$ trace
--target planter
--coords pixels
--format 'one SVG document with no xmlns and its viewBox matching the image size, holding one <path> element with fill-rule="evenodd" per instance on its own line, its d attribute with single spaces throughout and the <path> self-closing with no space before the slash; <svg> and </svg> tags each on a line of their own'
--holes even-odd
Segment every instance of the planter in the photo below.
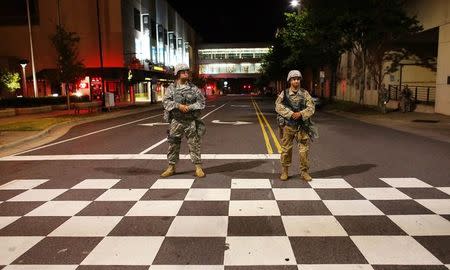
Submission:
<svg viewBox="0 0 450 270">
<path fill-rule="evenodd" d="M 54 105 L 50 106 L 52 107 L 52 110 L 65 110 L 67 109 L 67 105 L 66 104 L 62 104 L 60 105 Z"/>
<path fill-rule="evenodd" d="M 0 112 L 0 117 L 4 117 L 15 116 L 16 114 L 16 113 L 15 109 L 1 109 Z"/>
<path fill-rule="evenodd" d="M 20 108 L 16 108 L 16 113 L 17 115 L 26 114 L 31 114 L 40 113 L 51 112 L 52 110 L 52 106 L 43 106 L 39 107 L 34 107 Z"/>
<path fill-rule="evenodd" d="M 417 104 L 415 109 L 414 112 L 429 113 L 435 113 L 435 106 L 433 105 L 427 105 L 421 104 Z"/>
</svg>

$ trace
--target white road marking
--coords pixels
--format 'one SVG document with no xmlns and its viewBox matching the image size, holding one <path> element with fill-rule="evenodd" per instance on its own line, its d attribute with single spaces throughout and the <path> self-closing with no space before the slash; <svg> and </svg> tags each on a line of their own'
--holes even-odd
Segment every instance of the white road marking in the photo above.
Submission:
<svg viewBox="0 0 450 270">
<path fill-rule="evenodd" d="M 217 120 L 213 120 L 212 123 L 217 124 L 235 125 L 241 125 L 252 124 L 252 122 L 238 121 L 229 122 Z"/>
<path fill-rule="evenodd" d="M 164 126 L 170 124 L 168 123 L 157 122 L 153 123 L 141 124 L 138 125 L 145 126 L 151 126 L 149 127 L 158 126 Z"/>
<path fill-rule="evenodd" d="M 0 158 L 0 161 L 53 161 L 57 160 L 61 161 L 68 160 L 167 160 L 167 154 L 81 154 L 79 155 L 43 155 L 21 156 L 9 156 Z M 279 160 L 281 155 L 277 154 L 202 154 L 201 157 L 204 160 Z M 189 154 L 181 154 L 179 159 L 187 160 L 191 159 Z"/>
<path fill-rule="evenodd" d="M 202 119 L 206 118 L 207 117 L 214 112 L 220 109 L 226 105 L 227 103 L 228 105 L 228 102 L 224 104 L 208 113 L 201 118 Z"/>
<path fill-rule="evenodd" d="M 164 138 L 164 139 L 158 142 L 144 150 L 139 153 L 140 154 L 144 154 L 150 151 L 167 141 L 167 138 Z M 220 109 L 226 105 L 228 103 L 226 103 L 208 113 L 201 118 L 202 119 L 206 118 L 208 116 L 214 112 Z"/>
<path fill-rule="evenodd" d="M 25 151 L 16 154 L 14 155 L 19 155 L 33 151 L 38 150 L 52 146 L 60 144 L 78 139 L 106 131 L 124 126 L 132 124 L 149 119 L 161 116 L 163 114 L 160 114 L 148 117 L 147 117 L 122 124 L 99 130 L 82 135 L 68 139 L 49 144 L 39 147 L 35 148 Z"/>
</svg>

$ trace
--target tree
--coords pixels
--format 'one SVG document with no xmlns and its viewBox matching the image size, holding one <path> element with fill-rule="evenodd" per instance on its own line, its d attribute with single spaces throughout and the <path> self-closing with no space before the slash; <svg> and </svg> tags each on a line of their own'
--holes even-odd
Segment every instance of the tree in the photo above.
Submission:
<svg viewBox="0 0 450 270">
<path fill-rule="evenodd" d="M 279 80 L 283 78 L 290 67 L 292 67 L 291 62 L 289 61 L 291 53 L 290 49 L 284 45 L 282 39 L 278 36 L 277 36 L 272 47 L 271 47 L 269 51 L 262 59 L 261 69 L 261 73 L 260 84 L 266 83 L 272 80 Z"/>
<path fill-rule="evenodd" d="M 336 86 L 336 75 L 341 55 L 345 52 L 352 52 L 355 56 L 356 62 L 355 66 L 359 67 L 359 71 L 353 79 L 360 83 L 360 102 L 364 103 L 364 94 L 369 77 L 374 80 L 377 89 L 379 89 L 385 75 L 397 69 L 401 60 L 409 58 L 416 58 L 423 66 L 432 67 L 433 56 L 426 55 L 425 50 L 418 51 L 401 41 L 410 36 L 419 32 L 422 28 L 416 18 L 408 16 L 404 9 L 405 0 L 343 0 L 339 1 L 331 0 L 302 0 L 303 7 L 299 13 L 286 14 L 286 24 L 279 33 L 283 45 L 289 49 L 289 54 L 282 60 L 278 60 L 278 64 L 283 63 L 284 66 L 309 67 L 315 69 L 330 65 L 332 72 L 331 85 L 334 90 Z"/>
<path fill-rule="evenodd" d="M 344 25 L 341 22 L 341 18 L 337 15 L 342 13 L 342 6 L 334 1 L 324 0 L 304 0 L 301 12 L 297 13 L 286 14 L 286 25 L 281 32 L 281 36 L 285 45 L 291 49 L 292 53 L 290 57 L 287 61 L 301 67 L 307 66 L 313 69 L 321 69 L 325 66 L 329 66 L 332 71 L 331 84 L 331 88 L 335 89 L 337 84 L 336 73 L 341 54 L 352 47 L 348 40 L 344 38 L 345 31 L 343 29 Z"/>
<path fill-rule="evenodd" d="M 402 59 L 406 59 L 414 53 L 406 47 L 402 46 L 398 46 L 398 41 L 404 38 L 417 33 L 423 29 L 415 17 L 409 17 L 406 13 L 404 9 L 405 0 L 367 0 L 363 1 L 355 0 L 347 0 L 342 2 L 345 7 L 345 11 L 342 15 L 341 22 L 346 25 L 345 38 L 353 45 L 351 50 L 355 57 L 361 67 L 361 72 L 357 74 L 357 80 L 362 82 L 359 101 L 364 103 L 364 92 L 367 87 L 368 76 L 371 76 L 375 82 L 377 88 L 379 91 L 384 76 L 394 69 Z M 384 68 L 385 61 L 390 61 L 391 64 Z"/>
<path fill-rule="evenodd" d="M 67 109 L 70 109 L 70 101 L 69 84 L 75 84 L 79 79 L 83 77 L 84 70 L 84 66 L 81 60 L 78 59 L 78 50 L 77 46 L 80 40 L 79 36 L 74 32 L 67 32 L 62 25 L 57 25 L 55 34 L 50 37 L 52 43 L 57 53 L 57 65 L 58 71 L 56 80 L 61 83 L 64 83 L 65 85 L 67 100 Z"/>
<path fill-rule="evenodd" d="M 14 92 L 18 89 L 20 89 L 20 77 L 19 73 L 15 72 L 3 71 L 0 75 L 0 80 L 3 86 L 10 92 Z"/>
</svg>

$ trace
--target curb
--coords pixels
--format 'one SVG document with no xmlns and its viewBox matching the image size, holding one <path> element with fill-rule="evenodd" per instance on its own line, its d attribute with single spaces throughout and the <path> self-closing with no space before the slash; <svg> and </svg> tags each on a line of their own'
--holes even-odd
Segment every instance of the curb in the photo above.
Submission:
<svg viewBox="0 0 450 270">
<path fill-rule="evenodd" d="M 33 140 L 38 139 L 48 134 L 52 131 L 59 128 L 65 127 L 69 127 L 71 128 L 78 125 L 97 121 L 111 119 L 119 117 L 131 115 L 145 112 L 152 111 L 160 109 L 159 107 L 155 107 L 151 106 L 150 108 L 140 109 L 142 110 L 136 109 L 140 111 L 130 111 L 130 112 L 117 115 L 102 115 L 96 116 L 90 119 L 85 119 L 65 122 L 56 124 L 49 127 L 42 131 L 37 134 L 27 137 L 18 140 L 5 145 L 0 145 L 0 151 L 7 150 L 16 146 L 23 143 L 26 143 Z"/>
</svg>

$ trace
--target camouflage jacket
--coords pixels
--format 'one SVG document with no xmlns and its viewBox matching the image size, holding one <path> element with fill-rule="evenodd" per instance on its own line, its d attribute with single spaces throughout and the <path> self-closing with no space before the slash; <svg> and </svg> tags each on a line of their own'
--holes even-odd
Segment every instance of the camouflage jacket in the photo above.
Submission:
<svg viewBox="0 0 450 270">
<path fill-rule="evenodd" d="M 180 121 L 189 121 L 198 119 L 200 115 L 201 110 L 205 108 L 205 99 L 203 95 L 199 89 L 195 85 L 188 83 L 184 85 L 176 84 L 172 84 L 166 89 L 166 93 L 163 100 L 163 106 L 165 110 L 165 118 L 167 117 L 170 119 L 164 119 L 169 122 L 173 118 Z M 189 107 L 189 111 L 186 113 L 182 113 L 178 108 L 181 103 Z"/>
</svg>

